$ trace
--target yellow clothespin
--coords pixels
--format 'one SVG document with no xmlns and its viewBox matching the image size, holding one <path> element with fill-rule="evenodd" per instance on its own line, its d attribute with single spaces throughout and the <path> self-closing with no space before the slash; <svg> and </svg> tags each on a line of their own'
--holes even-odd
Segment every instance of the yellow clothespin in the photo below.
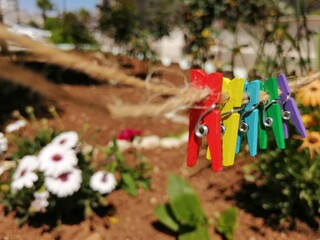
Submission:
<svg viewBox="0 0 320 240">
<path fill-rule="evenodd" d="M 223 135 L 222 139 L 223 143 L 222 142 L 223 166 L 229 166 L 234 164 L 234 162 L 236 147 L 237 137 L 240 120 L 240 114 L 238 113 L 241 108 L 244 86 L 244 79 L 240 78 L 235 78 L 231 80 L 227 78 L 223 78 L 223 84 L 222 91 L 228 94 L 229 98 L 228 102 L 224 105 L 221 111 L 222 126 L 223 132 L 222 130 Z M 207 158 L 211 159 L 210 153 L 211 152 L 207 151 Z"/>
</svg>

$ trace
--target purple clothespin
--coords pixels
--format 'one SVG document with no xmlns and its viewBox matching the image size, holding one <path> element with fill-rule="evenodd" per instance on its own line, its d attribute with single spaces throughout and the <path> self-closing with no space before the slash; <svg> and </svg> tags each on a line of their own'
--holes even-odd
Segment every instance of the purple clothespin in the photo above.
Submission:
<svg viewBox="0 0 320 240">
<path fill-rule="evenodd" d="M 278 103 L 279 103 L 282 108 L 282 112 L 283 124 L 285 139 L 288 139 L 289 134 L 288 133 L 288 129 L 287 122 L 290 118 L 291 119 L 295 127 L 301 136 L 301 137 L 305 138 L 307 135 L 306 129 L 303 123 L 297 106 L 295 101 L 290 95 L 291 91 L 286 77 L 283 73 L 277 77 L 278 86 L 282 92 L 280 95 Z"/>
</svg>

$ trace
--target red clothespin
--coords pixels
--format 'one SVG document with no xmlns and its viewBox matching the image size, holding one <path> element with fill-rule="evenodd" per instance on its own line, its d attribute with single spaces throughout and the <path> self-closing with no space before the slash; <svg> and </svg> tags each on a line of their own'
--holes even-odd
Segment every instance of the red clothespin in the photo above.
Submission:
<svg viewBox="0 0 320 240">
<path fill-rule="evenodd" d="M 193 166 L 196 164 L 203 136 L 206 136 L 207 141 L 212 159 L 212 170 L 215 172 L 222 170 L 222 150 L 221 129 L 220 125 L 221 121 L 221 111 L 215 107 L 220 102 L 221 96 L 223 75 L 220 73 L 216 73 L 206 74 L 203 70 L 197 69 L 192 69 L 191 74 L 191 86 L 197 88 L 208 88 L 211 90 L 211 94 L 203 101 L 197 103 L 191 108 L 189 116 L 189 134 L 187 162 L 187 166 Z"/>
</svg>

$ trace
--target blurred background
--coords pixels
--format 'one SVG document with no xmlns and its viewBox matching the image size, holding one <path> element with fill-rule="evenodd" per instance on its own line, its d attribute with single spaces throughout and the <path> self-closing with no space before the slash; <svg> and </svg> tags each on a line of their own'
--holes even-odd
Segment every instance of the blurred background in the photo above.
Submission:
<svg viewBox="0 0 320 240">
<path fill-rule="evenodd" d="M 303 1 L 299 0 L 249 0 L 221 0 L 217 1 L 203 0 L 199 1 L 193 0 L 106 0 L 94 1 L 55 0 L 0 0 L 1 20 L 13 31 L 31 38 L 51 43 L 62 49 L 85 48 L 98 48 L 104 52 L 111 52 L 115 54 L 124 53 L 142 59 L 161 60 L 165 65 L 174 62 L 181 63 L 182 68 L 193 64 L 202 65 L 206 70 L 211 72 L 217 70 L 229 71 L 239 77 L 259 77 L 281 72 L 292 75 L 307 74 L 310 70 L 319 68 L 319 50 L 320 2 L 316 0 Z"/>
</svg>

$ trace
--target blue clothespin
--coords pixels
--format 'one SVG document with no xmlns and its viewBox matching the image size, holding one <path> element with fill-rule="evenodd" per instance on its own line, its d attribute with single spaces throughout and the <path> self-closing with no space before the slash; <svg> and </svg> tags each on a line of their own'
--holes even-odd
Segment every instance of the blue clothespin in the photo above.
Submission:
<svg viewBox="0 0 320 240">
<path fill-rule="evenodd" d="M 246 133 L 247 135 L 249 148 L 250 156 L 254 156 L 257 154 L 258 136 L 259 111 L 257 108 L 259 103 L 260 91 L 260 80 L 256 80 L 249 83 L 245 81 L 245 91 L 249 98 L 249 102 L 245 107 L 240 113 L 240 124 L 237 139 L 236 153 L 239 153 L 243 134 Z"/>
<path fill-rule="evenodd" d="M 286 77 L 283 73 L 277 77 L 277 80 L 279 88 L 282 92 L 280 95 L 278 103 L 279 103 L 282 108 L 283 127 L 285 139 L 288 139 L 289 136 L 287 122 L 290 118 L 291 119 L 295 127 L 301 136 L 301 137 L 305 138 L 307 136 L 307 132 L 305 127 L 303 123 L 297 106 L 295 101 L 290 95 L 291 91 Z"/>
</svg>

